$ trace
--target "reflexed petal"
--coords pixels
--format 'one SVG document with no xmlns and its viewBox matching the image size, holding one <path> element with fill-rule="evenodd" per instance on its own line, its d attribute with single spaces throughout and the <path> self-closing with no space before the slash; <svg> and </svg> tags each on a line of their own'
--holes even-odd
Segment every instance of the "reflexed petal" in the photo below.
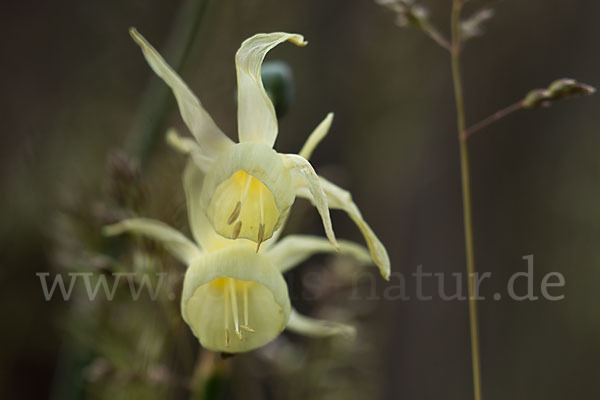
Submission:
<svg viewBox="0 0 600 400">
<path fill-rule="evenodd" d="M 327 196 L 329 207 L 332 209 L 341 209 L 347 213 L 359 228 L 367 243 L 369 249 L 374 261 L 379 268 L 382 276 L 387 280 L 390 274 L 390 262 L 388 254 L 385 248 L 367 223 L 363 218 L 357 206 L 353 201 L 350 193 L 334 184 L 321 177 L 319 177 L 323 189 Z M 297 195 L 308 199 L 315 203 L 313 196 L 307 188 L 302 186 L 302 182 L 296 183 L 297 191 Z"/>
<path fill-rule="evenodd" d="M 295 176 L 294 181 L 297 185 L 310 193 L 314 204 L 318 211 L 321 217 L 325 231 L 327 237 L 336 249 L 338 248 L 331 222 L 329 211 L 328 201 L 322 187 L 318 176 L 309 162 L 301 156 L 293 154 L 281 155 L 285 163 Z"/>
<path fill-rule="evenodd" d="M 205 175 L 194 162 L 190 158 L 185 168 L 183 175 L 183 183 L 186 199 L 187 210 L 190 229 L 195 240 L 205 252 L 206 251 L 215 234 L 210 224 L 206 219 L 204 212 L 200 204 L 200 195 Z"/>
<path fill-rule="evenodd" d="M 198 142 L 202 150 L 206 155 L 215 156 L 234 143 L 218 128 L 218 127 L 193 93 L 177 74 L 166 62 L 162 57 L 145 39 L 135 28 L 130 28 L 130 33 L 136 43 L 140 46 L 147 61 L 156 74 L 172 89 L 177 101 L 183 119 L 193 135 Z"/>
<path fill-rule="evenodd" d="M 268 343 L 281 333 L 287 323 L 291 309 L 287 286 L 281 274 L 265 257 L 255 253 L 253 248 L 242 246 L 232 246 L 225 249 L 207 254 L 195 262 L 185 274 L 181 306 L 182 315 L 203 347 L 211 350 L 232 353 L 248 351 Z M 236 293 L 236 310 L 240 325 L 245 322 L 245 308 L 248 312 L 247 319 L 249 330 L 241 330 L 242 340 L 235 336 L 235 323 L 231 298 L 227 298 L 227 278 L 233 278 L 235 283 L 231 283 Z M 244 305 L 244 285 L 247 289 L 247 306 Z M 226 326 L 229 334 L 225 332 Z"/>
<path fill-rule="evenodd" d="M 142 218 L 124 220 L 118 223 L 104 227 L 103 234 L 111 236 L 121 234 L 127 232 L 145 236 L 160 242 L 171 254 L 179 259 L 185 264 L 189 264 L 202 255 L 200 249 L 191 241 L 178 231 L 163 223 L 155 220 Z"/>
<path fill-rule="evenodd" d="M 341 323 L 331 321 L 315 319 L 301 315 L 296 310 L 292 310 L 288 323 L 287 329 L 299 334 L 312 337 L 326 337 L 340 335 L 349 337 L 353 337 L 356 335 L 356 331 L 355 327 Z"/>
<path fill-rule="evenodd" d="M 170 128 L 167 132 L 166 139 L 167 143 L 177 151 L 190 155 L 196 164 L 203 172 L 207 172 L 213 164 L 214 159 L 205 155 L 201 150 L 197 142 L 190 138 L 180 136 L 175 128 Z"/>
<path fill-rule="evenodd" d="M 166 140 L 168 144 L 176 150 L 184 154 L 190 154 L 197 151 L 200 151 L 200 147 L 196 141 L 188 137 L 180 136 L 178 131 L 174 128 L 169 128 L 166 135 Z"/>
<path fill-rule="evenodd" d="M 282 273 L 298 265 L 312 255 L 319 253 L 328 253 L 335 252 L 335 250 L 329 241 L 324 238 L 307 235 L 290 235 L 285 237 L 266 251 L 265 255 L 269 257 L 271 261 Z M 368 250 L 364 247 L 355 243 L 344 240 L 338 240 L 339 253 L 348 255 L 353 257 L 359 262 L 364 265 L 370 264 L 372 260 Z"/>
<path fill-rule="evenodd" d="M 310 135 L 299 153 L 299 155 L 307 160 L 309 160 L 313 152 L 316 147 L 322 140 L 327 134 L 330 128 L 333 119 L 334 113 L 329 113 L 325 118 L 313 131 Z"/>
<path fill-rule="evenodd" d="M 259 243 L 271 237 L 274 231 L 280 227 L 295 198 L 291 175 L 276 152 L 264 143 L 241 143 L 233 146 L 218 158 L 206 177 L 201 196 L 201 202 L 214 229 L 221 235 L 227 238 L 245 238 Z"/>
<path fill-rule="evenodd" d="M 268 51 L 283 42 L 289 41 L 299 46 L 307 45 L 302 35 L 277 32 L 279 33 L 257 34 L 244 41 L 236 54 L 237 83 L 238 91 L 238 129 L 240 142 L 262 142 L 272 147 L 277 136 L 278 126 L 274 107 L 263 86 L 261 75 L 261 66 Z"/>
</svg>

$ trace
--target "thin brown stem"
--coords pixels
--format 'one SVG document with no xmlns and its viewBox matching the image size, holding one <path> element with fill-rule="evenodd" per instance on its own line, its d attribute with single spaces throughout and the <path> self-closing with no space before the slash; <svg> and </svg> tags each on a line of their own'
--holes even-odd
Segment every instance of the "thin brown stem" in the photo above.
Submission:
<svg viewBox="0 0 600 400">
<path fill-rule="evenodd" d="M 463 208 L 466 262 L 466 266 L 468 275 L 469 315 L 471 346 L 471 352 L 473 376 L 473 391 L 475 400 L 481 400 L 481 384 L 479 338 L 477 305 L 475 295 L 475 285 L 476 273 L 474 251 L 470 181 L 468 148 L 466 132 L 463 90 L 460 68 L 460 52 L 461 48 L 460 25 L 461 10 L 465 0 L 453 0 L 451 23 L 452 38 L 451 45 L 451 63 L 456 106 L 461 169 Z"/>
<path fill-rule="evenodd" d="M 467 138 L 476 132 L 505 117 L 510 114 L 523 108 L 523 101 L 521 100 L 508 106 L 500 110 L 488 117 L 475 124 L 468 128 L 464 132 L 464 136 Z"/>
</svg>

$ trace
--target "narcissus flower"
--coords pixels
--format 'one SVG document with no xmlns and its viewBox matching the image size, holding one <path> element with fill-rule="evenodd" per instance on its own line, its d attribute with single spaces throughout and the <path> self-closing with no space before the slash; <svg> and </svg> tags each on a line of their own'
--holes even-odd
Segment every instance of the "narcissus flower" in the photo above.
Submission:
<svg viewBox="0 0 600 400">
<path fill-rule="evenodd" d="M 160 242 L 175 256 L 188 266 L 185 276 L 181 301 L 181 310 L 183 318 L 204 347 L 211 350 L 233 353 L 248 351 L 270 342 L 286 328 L 309 336 L 327 336 L 354 333 L 353 327 L 334 322 L 315 320 L 298 314 L 291 308 L 288 290 L 282 274 L 315 253 L 320 252 L 332 252 L 333 248 L 325 238 L 300 235 L 291 235 L 277 242 L 277 235 L 264 243 L 257 253 L 254 242 L 244 239 L 231 240 L 218 235 L 207 220 L 196 199 L 202 187 L 203 174 L 193 162 L 189 162 L 184 175 L 189 221 L 195 243 L 176 230 L 159 221 L 142 218 L 128 219 L 105 228 L 105 233 L 112 236 L 126 232 L 144 235 Z M 340 252 L 353 256 L 361 263 L 370 264 L 371 258 L 366 248 L 350 242 L 339 241 Z"/>
<path fill-rule="evenodd" d="M 257 243 L 257 249 L 281 227 L 297 195 L 309 198 L 317 209 L 322 219 L 326 235 L 334 246 L 338 246 L 331 224 L 329 207 L 345 210 L 358 226 L 365 238 L 374 260 L 385 278 L 389 278 L 390 264 L 386 250 L 363 218 L 347 192 L 317 175 L 308 160 L 315 147 L 328 132 L 333 117 L 330 113 L 313 131 L 299 154 L 281 154 L 272 149 L 278 133 L 278 126 L 274 107 L 265 90 L 261 78 L 261 66 L 267 52 L 279 44 L 288 41 L 299 46 L 307 45 L 302 35 L 281 32 L 255 35 L 243 42 L 235 56 L 237 75 L 238 99 L 238 129 L 239 143 L 235 143 L 220 130 L 194 94 L 158 53 L 133 27 L 130 32 L 134 40 L 141 48 L 146 59 L 153 70 L 173 91 L 183 119 L 196 141 L 171 134 L 170 141 L 182 150 L 190 154 L 199 168 L 207 174 L 202 191 L 193 201 L 199 202 L 208 219 L 218 234 L 230 239 L 243 238 Z"/>
</svg>

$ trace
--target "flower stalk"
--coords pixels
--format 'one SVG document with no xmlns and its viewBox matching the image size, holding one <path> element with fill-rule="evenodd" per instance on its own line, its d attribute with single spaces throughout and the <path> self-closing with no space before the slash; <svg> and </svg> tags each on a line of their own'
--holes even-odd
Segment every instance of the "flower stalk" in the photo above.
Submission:
<svg viewBox="0 0 600 400">
<path fill-rule="evenodd" d="M 533 109 L 543 107 L 549 107 L 553 102 L 574 96 L 589 95 L 594 94 L 596 89 L 591 86 L 572 79 L 564 78 L 553 81 L 546 89 L 535 89 L 531 91 L 522 99 L 498 111 L 470 127 L 464 130 L 464 136 L 469 137 L 476 132 L 509 115 L 516 111 L 524 109 Z"/>
<path fill-rule="evenodd" d="M 523 99 L 518 101 L 498 111 L 486 118 L 466 129 L 465 128 L 464 135 L 466 139 L 478 131 L 496 122 L 514 112 L 520 110 L 524 108 Z"/>
<path fill-rule="evenodd" d="M 461 36 L 460 27 L 460 18 L 463 0 L 454 0 L 451 17 L 451 64 L 457 116 L 457 125 L 459 144 L 461 173 L 463 208 L 466 262 L 468 277 L 469 316 L 473 381 L 474 400 L 481 400 L 481 376 L 477 306 L 475 298 L 475 275 L 476 271 L 474 253 L 474 243 L 473 236 L 470 179 L 469 161 L 462 81 L 460 69 Z"/>
<path fill-rule="evenodd" d="M 576 96 L 595 94 L 596 89 L 589 85 L 567 78 L 555 80 L 546 88 L 532 90 L 520 100 L 498 111 L 486 118 L 467 128 L 465 114 L 462 79 L 460 67 L 460 55 L 464 43 L 474 37 L 481 35 L 483 31 L 482 25 L 494 15 L 493 10 L 487 8 L 480 10 L 464 21 L 460 20 L 463 6 L 469 0 L 453 0 L 451 15 L 451 37 L 449 42 L 429 22 L 426 10 L 413 0 L 374 0 L 397 14 L 397 26 L 412 26 L 419 29 L 442 47 L 447 49 L 451 56 L 451 68 L 456 107 L 462 190 L 463 216 L 465 243 L 466 265 L 468 276 L 469 311 L 474 400 L 481 400 L 481 369 L 479 343 L 478 315 L 475 292 L 476 269 L 475 264 L 470 181 L 468 138 L 475 133 L 519 110 L 547 107 L 556 101 Z"/>
</svg>

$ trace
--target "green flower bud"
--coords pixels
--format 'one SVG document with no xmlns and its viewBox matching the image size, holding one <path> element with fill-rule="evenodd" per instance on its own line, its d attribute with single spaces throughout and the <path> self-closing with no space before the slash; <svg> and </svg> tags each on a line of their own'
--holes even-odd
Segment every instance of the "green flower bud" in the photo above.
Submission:
<svg viewBox="0 0 600 400">
<path fill-rule="evenodd" d="M 547 89 L 535 89 L 528 93 L 522 103 L 524 108 L 536 108 L 549 106 L 552 102 L 574 96 L 581 95 L 590 95 L 595 92 L 595 88 L 589 85 L 578 82 L 575 80 L 566 78 L 556 80 L 549 85 Z"/>
</svg>

